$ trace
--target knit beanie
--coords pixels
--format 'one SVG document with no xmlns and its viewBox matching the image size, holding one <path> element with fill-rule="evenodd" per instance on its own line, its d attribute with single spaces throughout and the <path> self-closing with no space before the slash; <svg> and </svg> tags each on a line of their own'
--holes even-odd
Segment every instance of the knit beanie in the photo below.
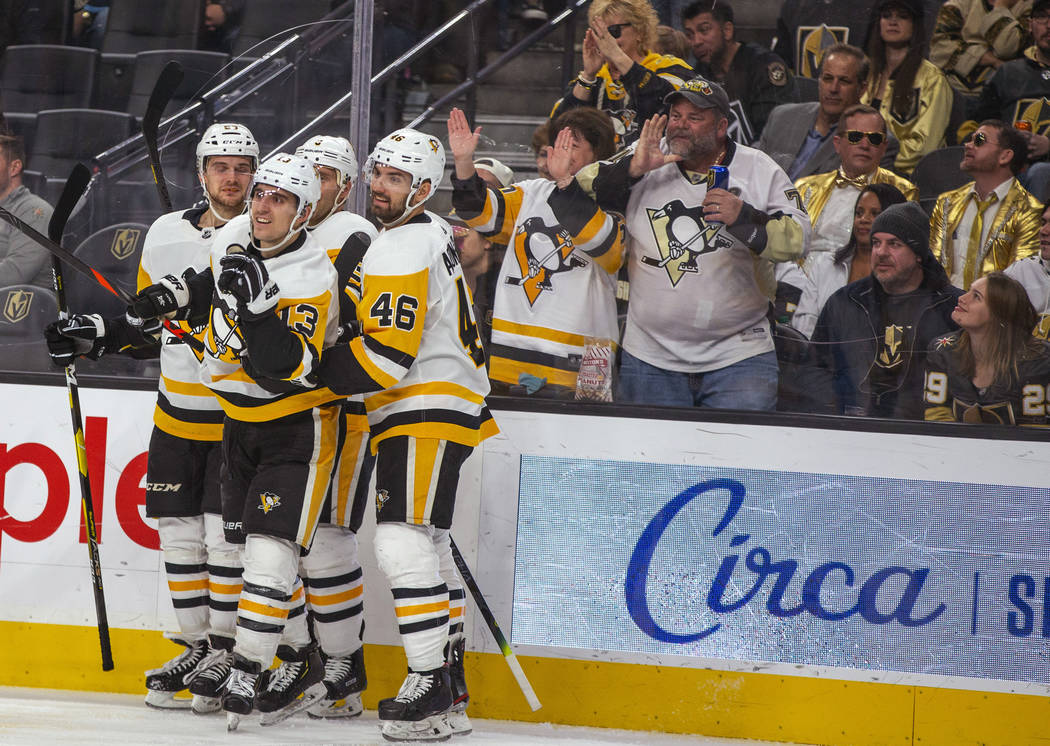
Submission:
<svg viewBox="0 0 1050 746">
<path fill-rule="evenodd" d="M 917 203 L 909 201 L 889 206 L 875 218 L 871 228 L 871 235 L 878 233 L 889 233 L 909 246 L 924 265 L 928 258 L 932 259 L 929 242 L 930 219 Z"/>
</svg>

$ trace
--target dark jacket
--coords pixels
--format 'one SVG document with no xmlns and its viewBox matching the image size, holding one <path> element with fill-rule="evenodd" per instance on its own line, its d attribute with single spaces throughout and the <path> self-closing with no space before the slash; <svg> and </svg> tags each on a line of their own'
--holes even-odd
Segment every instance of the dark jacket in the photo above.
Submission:
<svg viewBox="0 0 1050 746">
<path fill-rule="evenodd" d="M 912 349 L 902 351 L 905 369 L 895 389 L 878 394 L 872 392 L 870 378 L 884 333 L 880 310 L 887 295 L 871 275 L 838 290 L 830 297 L 820 315 L 811 340 L 814 388 L 826 414 L 850 414 L 901 419 L 923 419 L 923 379 L 926 354 L 933 340 L 957 328 L 950 315 L 963 291 L 943 282 L 939 278 L 925 280 L 919 291 L 928 294 L 928 300 L 913 323 L 915 333 Z"/>
</svg>

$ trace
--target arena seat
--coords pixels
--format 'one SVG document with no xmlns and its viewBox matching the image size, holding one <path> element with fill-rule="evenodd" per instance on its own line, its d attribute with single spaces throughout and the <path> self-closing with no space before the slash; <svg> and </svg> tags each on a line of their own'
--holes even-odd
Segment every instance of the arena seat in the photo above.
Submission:
<svg viewBox="0 0 1050 746">
<path fill-rule="evenodd" d="M 101 52 L 132 54 L 147 50 L 172 49 L 195 49 L 203 11 L 201 0 L 182 0 L 160 3 L 137 0 L 111 0 L 107 24 L 102 43 Z M 286 6 L 296 6 L 297 2 L 282 4 Z"/>
<path fill-rule="evenodd" d="M 99 54 L 95 49 L 41 44 L 8 46 L 3 54 L 3 70 L 0 76 L 0 93 L 5 111 L 22 112 L 35 112 L 43 109 L 80 108 L 89 106 L 91 102 Z"/>
<path fill-rule="evenodd" d="M 36 133 L 28 159 L 34 169 L 49 174 L 68 174 L 77 161 L 90 163 L 94 156 L 130 137 L 134 130 L 134 118 L 127 113 L 102 110 L 76 108 L 40 111 L 37 117 Z"/>
<path fill-rule="evenodd" d="M 930 152 L 919 161 L 912 175 L 912 181 L 919 190 L 919 202 L 926 212 L 930 214 L 937 196 L 942 193 L 961 186 L 972 179 L 959 168 L 964 148 L 960 145 L 946 147 Z"/>
<path fill-rule="evenodd" d="M 814 102 L 819 101 L 819 81 L 814 78 L 809 78 L 798 75 L 794 77 L 798 87 L 800 97 L 799 102 Z"/>
<path fill-rule="evenodd" d="M 240 33 L 234 45 L 234 54 L 238 56 L 248 52 L 255 57 L 260 57 L 265 49 L 250 50 L 255 45 L 296 26 L 320 20 L 331 11 L 332 3 L 328 0 L 297 0 L 293 3 L 289 3 L 285 0 L 251 0 L 245 7 Z M 277 42 L 276 38 L 269 46 Z"/>
<path fill-rule="evenodd" d="M 130 293 L 135 293 L 139 261 L 143 242 L 148 229 L 147 225 L 139 223 L 120 223 L 105 227 L 89 236 L 74 250 L 74 254 L 111 281 Z M 72 313 L 99 313 L 105 316 L 119 315 L 125 311 L 125 304 L 117 297 L 87 277 L 78 273 L 64 272 L 67 294 L 67 305 Z"/>
<path fill-rule="evenodd" d="M 0 355 L 3 359 L 3 368 L 7 370 L 30 370 L 41 371 L 50 369 L 49 359 L 42 332 L 46 325 L 58 318 L 58 310 L 53 291 L 35 285 L 21 284 L 0 288 Z"/>
<path fill-rule="evenodd" d="M 225 79 L 226 72 L 224 68 L 230 59 L 228 55 L 218 52 L 175 49 L 166 49 L 141 52 L 135 56 L 133 79 L 127 111 L 137 118 L 141 118 L 145 111 L 148 100 L 161 71 L 169 61 L 177 61 L 183 66 L 184 77 L 165 113 L 170 116 L 202 94 Z"/>
</svg>

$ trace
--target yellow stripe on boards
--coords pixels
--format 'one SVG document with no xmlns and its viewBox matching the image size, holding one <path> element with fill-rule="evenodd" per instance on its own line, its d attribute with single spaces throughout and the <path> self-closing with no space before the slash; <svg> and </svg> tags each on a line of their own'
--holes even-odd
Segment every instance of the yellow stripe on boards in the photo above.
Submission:
<svg viewBox="0 0 1050 746">
<path fill-rule="evenodd" d="M 850 746 L 975 746 L 979 745 L 1024 746 L 1045 742 L 1047 697 L 957 690 L 745 672 L 733 673 L 700 669 L 519 656 L 519 660 L 544 707 L 533 714 L 500 654 L 467 651 L 465 663 L 473 682 L 469 714 L 475 717 L 779 741 Z M 110 629 L 116 670 L 102 672 L 96 627 L 0 621 L 0 685 L 67 689 L 145 695 L 143 671 L 154 668 L 185 650 L 155 631 Z M 374 710 L 380 698 L 394 696 L 402 682 L 406 663 L 401 647 L 365 644 L 370 685 L 363 694 L 365 708 Z"/>
</svg>

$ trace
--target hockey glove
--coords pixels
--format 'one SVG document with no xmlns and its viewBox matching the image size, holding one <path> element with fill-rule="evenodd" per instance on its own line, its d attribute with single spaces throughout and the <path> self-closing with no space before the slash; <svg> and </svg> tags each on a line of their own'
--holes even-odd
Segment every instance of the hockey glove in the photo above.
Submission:
<svg viewBox="0 0 1050 746">
<path fill-rule="evenodd" d="M 166 275 L 157 283 L 145 288 L 135 295 L 127 310 L 129 323 L 135 323 L 133 319 L 173 318 L 180 309 L 190 304 L 190 292 L 185 280 L 172 275 Z"/>
<path fill-rule="evenodd" d="M 272 311 L 277 305 L 280 295 L 279 287 L 270 277 L 261 259 L 243 253 L 224 256 L 220 261 L 221 270 L 216 284 L 219 292 L 228 293 L 237 299 L 239 311 L 244 310 L 251 317 L 260 317 Z"/>
<path fill-rule="evenodd" d="M 104 339 L 106 331 L 104 319 L 98 313 L 88 315 L 76 315 L 49 324 L 44 331 L 45 339 L 52 362 L 59 367 L 68 367 L 77 356 L 84 356 L 97 361 L 105 349 Z"/>
<path fill-rule="evenodd" d="M 336 343 L 348 343 L 354 338 L 361 335 L 361 325 L 359 321 L 355 319 L 338 326 Z"/>
</svg>

